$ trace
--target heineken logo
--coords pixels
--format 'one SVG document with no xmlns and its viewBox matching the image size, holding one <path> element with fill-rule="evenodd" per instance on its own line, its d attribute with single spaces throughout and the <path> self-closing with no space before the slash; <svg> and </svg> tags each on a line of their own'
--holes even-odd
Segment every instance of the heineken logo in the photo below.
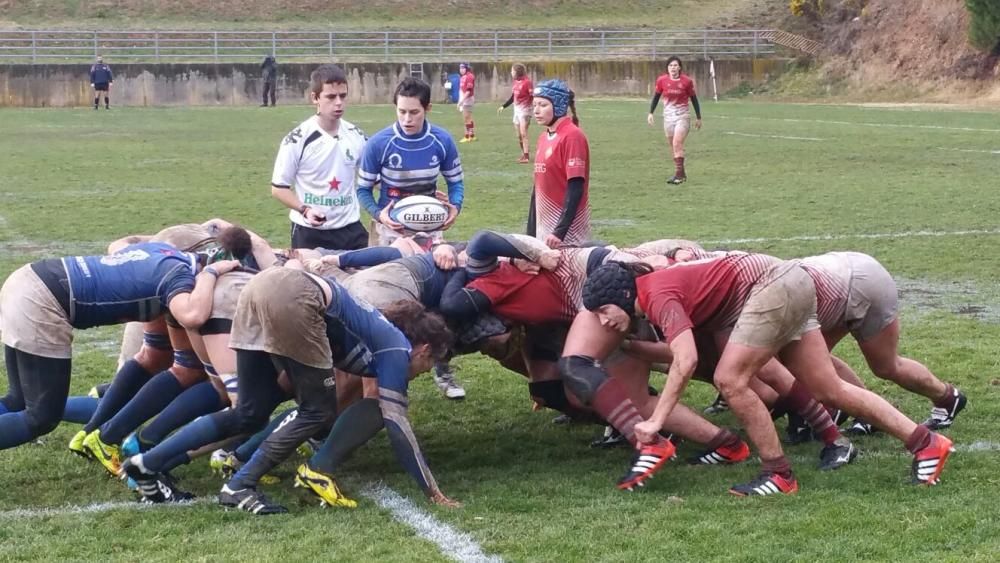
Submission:
<svg viewBox="0 0 1000 563">
<path fill-rule="evenodd" d="M 317 196 L 306 192 L 303 199 L 303 203 L 307 205 L 311 205 L 329 207 L 333 207 L 348 206 L 354 204 L 354 196 L 351 194 L 335 197 Z"/>
</svg>

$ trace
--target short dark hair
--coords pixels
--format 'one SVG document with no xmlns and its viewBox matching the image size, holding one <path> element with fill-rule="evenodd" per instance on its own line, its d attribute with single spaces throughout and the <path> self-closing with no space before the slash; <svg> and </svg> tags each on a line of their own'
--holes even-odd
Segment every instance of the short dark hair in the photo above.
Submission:
<svg viewBox="0 0 1000 563">
<path fill-rule="evenodd" d="M 679 64 L 681 69 L 683 70 L 683 63 L 679 57 L 675 56 L 672 56 L 667 59 L 666 64 L 667 68 L 670 64 L 670 63 L 675 61 Z"/>
<path fill-rule="evenodd" d="M 325 64 L 316 68 L 310 75 L 310 88 L 312 93 L 318 95 L 323 91 L 324 84 L 348 84 L 346 73 L 340 66 L 332 64 Z"/>
<path fill-rule="evenodd" d="M 453 334 L 442 316 L 428 310 L 420 303 L 412 300 L 399 300 L 391 303 L 380 309 L 384 316 L 398 328 L 407 338 L 414 347 L 425 344 L 429 345 L 432 357 L 439 359 L 445 358 L 448 354 L 453 342 Z"/>
<path fill-rule="evenodd" d="M 431 94 L 431 88 L 425 81 L 412 77 L 406 77 L 398 85 L 393 95 L 393 104 L 396 105 L 398 97 L 414 97 L 419 99 L 421 104 L 424 109 L 428 108 L 430 104 Z"/>
<path fill-rule="evenodd" d="M 517 77 L 523 77 L 526 73 L 526 68 L 524 64 L 519 63 L 515 63 L 512 67 L 512 69 Z"/>
<path fill-rule="evenodd" d="M 234 225 L 223 230 L 216 238 L 216 240 L 220 247 L 229 253 L 234 259 L 241 260 L 251 253 L 252 249 L 252 240 L 247 230 L 242 227 Z"/>
</svg>

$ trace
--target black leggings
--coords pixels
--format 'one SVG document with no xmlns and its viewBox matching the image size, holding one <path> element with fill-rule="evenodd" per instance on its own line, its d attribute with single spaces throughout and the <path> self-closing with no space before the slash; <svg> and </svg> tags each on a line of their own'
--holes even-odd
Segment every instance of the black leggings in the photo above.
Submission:
<svg viewBox="0 0 1000 563">
<path fill-rule="evenodd" d="M 71 372 L 71 360 L 38 356 L 4 345 L 4 354 L 9 386 L 7 395 L 0 400 L 9 412 L 25 411 L 26 421 L 31 434 L 31 439 L 44 435 L 54 430 L 61 420 L 69 391 Z"/>
<path fill-rule="evenodd" d="M 289 457 L 299 445 L 325 427 L 330 425 L 336 416 L 336 393 L 333 370 L 310 367 L 287 357 L 260 352 L 237 350 L 237 369 L 240 377 L 238 410 L 244 409 L 257 410 L 252 403 L 244 407 L 244 390 L 247 384 L 263 388 L 277 383 L 278 374 L 283 370 L 288 374 L 298 406 L 264 441 L 248 463 L 237 474 L 230 486 L 243 487 L 254 487 L 262 476 Z"/>
</svg>

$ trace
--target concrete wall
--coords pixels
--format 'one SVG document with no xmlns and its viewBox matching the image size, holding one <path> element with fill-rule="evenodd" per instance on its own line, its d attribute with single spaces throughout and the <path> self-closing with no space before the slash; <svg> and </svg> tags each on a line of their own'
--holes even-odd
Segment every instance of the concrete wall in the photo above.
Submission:
<svg viewBox="0 0 1000 563">
<path fill-rule="evenodd" d="M 259 64 L 119 64 L 109 61 L 116 75 L 111 94 L 113 104 L 119 106 L 221 105 L 250 105 L 260 103 Z M 93 104 L 89 81 L 89 65 L 67 64 L 37 65 L 0 65 L 0 106 L 27 107 L 72 107 Z M 580 96 L 649 96 L 656 76 L 664 72 L 663 61 L 535 62 L 527 65 L 535 81 L 551 77 L 563 77 Z M 389 103 L 395 86 L 409 71 L 408 65 L 383 63 L 347 64 L 352 101 L 362 103 Z M 759 83 L 783 71 L 786 61 L 774 59 L 717 60 L 715 64 L 720 94 L 745 81 Z M 477 78 L 477 101 L 503 101 L 510 91 L 510 63 L 472 62 Z M 279 100 L 289 103 L 300 103 L 306 100 L 309 74 L 316 64 L 280 64 Z M 457 72 L 457 65 L 435 64 L 424 64 L 425 78 L 432 84 L 434 102 L 446 99 L 442 78 L 444 74 Z M 711 95 L 707 61 L 691 60 L 684 70 L 695 78 L 703 98 Z"/>
</svg>

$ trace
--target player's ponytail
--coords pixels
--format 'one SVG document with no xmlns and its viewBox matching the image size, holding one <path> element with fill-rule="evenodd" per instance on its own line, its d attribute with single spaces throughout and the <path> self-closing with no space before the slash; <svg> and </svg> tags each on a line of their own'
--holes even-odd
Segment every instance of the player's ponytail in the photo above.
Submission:
<svg viewBox="0 0 1000 563">
<path fill-rule="evenodd" d="M 569 94 L 568 105 L 572 118 L 574 125 L 579 125 L 579 120 L 575 106 L 575 92 L 570 89 Z"/>
</svg>

